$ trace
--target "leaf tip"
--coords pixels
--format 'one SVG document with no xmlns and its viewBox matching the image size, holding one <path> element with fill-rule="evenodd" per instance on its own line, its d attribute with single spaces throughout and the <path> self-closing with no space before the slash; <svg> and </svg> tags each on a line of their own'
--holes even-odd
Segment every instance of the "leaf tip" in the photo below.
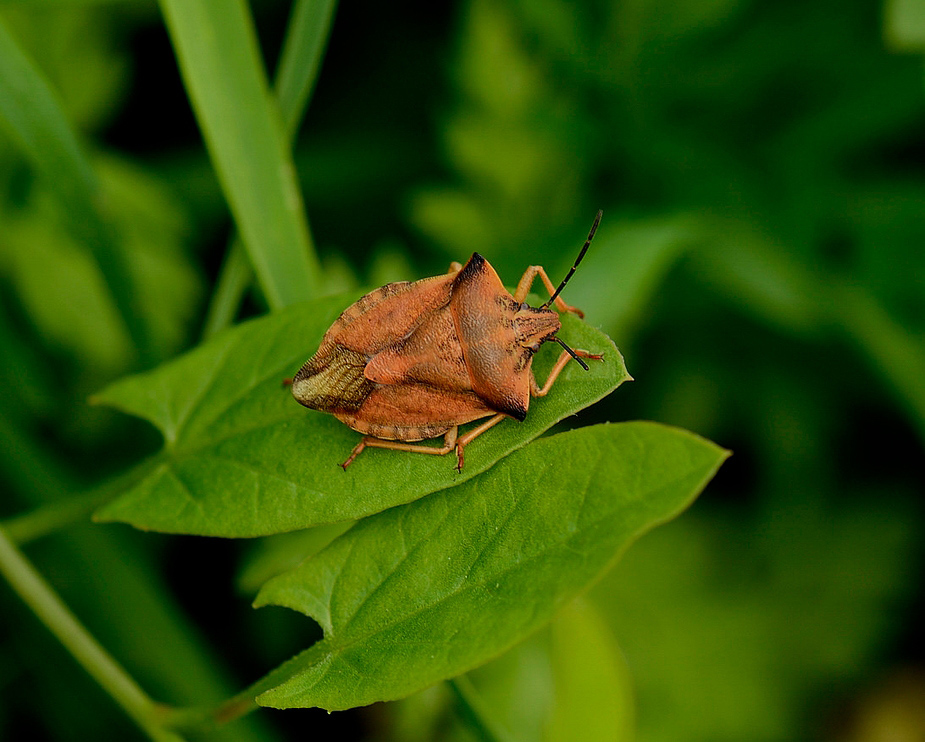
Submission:
<svg viewBox="0 0 925 742">
<path fill-rule="evenodd" d="M 151 530 L 142 523 L 135 523 L 118 513 L 118 507 L 113 507 L 112 503 L 108 503 L 99 508 L 91 514 L 90 518 L 93 523 L 103 524 L 110 523 L 122 523 L 133 526 L 136 529 L 145 532 Z"/>
</svg>

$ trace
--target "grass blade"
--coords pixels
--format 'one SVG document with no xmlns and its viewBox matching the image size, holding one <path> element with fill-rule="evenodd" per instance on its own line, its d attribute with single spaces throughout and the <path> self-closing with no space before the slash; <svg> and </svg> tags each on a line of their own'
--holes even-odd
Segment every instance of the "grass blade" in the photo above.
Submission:
<svg viewBox="0 0 925 742">
<path fill-rule="evenodd" d="M 325 50 L 336 5 L 336 0 L 298 0 L 294 6 L 288 27 L 275 83 L 275 92 L 284 126 L 290 141 L 294 138 L 295 133 L 307 107 L 316 83 L 318 70 Z"/>
<path fill-rule="evenodd" d="M 229 242 L 214 291 L 211 297 L 202 335 L 203 339 L 207 339 L 234 322 L 243 296 L 253 281 L 253 271 L 246 255 L 243 244 L 238 235 L 234 235 Z"/>
<path fill-rule="evenodd" d="M 243 0 L 218 0 L 208 3 L 189 3 L 182 0 L 161 0 L 161 6 L 187 90 L 211 157 L 259 283 L 270 306 L 275 310 L 315 295 L 320 283 L 320 271 L 311 241 L 293 164 L 286 146 L 277 110 L 271 101 L 250 14 Z"/>
<path fill-rule="evenodd" d="M 311 97 L 326 44 L 337 0 L 297 0 L 288 27 L 276 80 L 275 92 L 288 143 L 291 144 Z M 225 261 L 221 269 L 216 289 L 211 301 L 202 337 L 207 338 L 232 323 L 243 295 L 252 280 L 250 264 L 246 261 L 240 239 L 235 236 L 229 243 Z"/>
</svg>

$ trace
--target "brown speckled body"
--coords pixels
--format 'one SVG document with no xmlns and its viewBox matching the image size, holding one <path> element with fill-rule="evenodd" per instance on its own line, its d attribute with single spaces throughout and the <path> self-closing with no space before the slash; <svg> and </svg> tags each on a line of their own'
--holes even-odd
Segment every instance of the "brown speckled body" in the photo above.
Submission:
<svg viewBox="0 0 925 742">
<path fill-rule="evenodd" d="M 522 421 L 526 417 L 531 394 L 531 364 L 534 353 L 561 328 L 558 314 L 551 309 L 527 307 L 507 292 L 492 266 L 476 252 L 461 270 L 411 283 L 393 283 L 369 293 L 343 312 L 326 333 L 316 354 L 299 370 L 292 382 L 292 393 L 302 405 L 331 413 L 358 432 L 381 439 L 410 442 L 439 437 L 456 426 L 499 413 Z"/>
</svg>

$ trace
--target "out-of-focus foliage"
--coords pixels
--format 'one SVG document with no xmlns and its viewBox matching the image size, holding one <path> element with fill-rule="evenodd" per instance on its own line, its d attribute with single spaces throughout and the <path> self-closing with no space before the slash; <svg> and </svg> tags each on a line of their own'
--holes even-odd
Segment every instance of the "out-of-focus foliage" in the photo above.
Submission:
<svg viewBox="0 0 925 742">
<path fill-rule="evenodd" d="M 302 738 L 307 730 L 381 739 L 476 739 L 460 708 L 479 708 L 517 739 L 562 739 L 581 682 L 613 699 L 602 715 L 635 704 L 635 733 L 617 728 L 613 739 L 717 741 L 814 739 L 874 742 L 883 729 L 906 730 L 900 739 L 921 740 L 924 658 L 921 647 L 925 391 L 925 6 L 920 0 L 585 0 L 465 0 L 448 5 L 341 3 L 318 88 L 293 153 L 328 291 L 437 273 L 478 249 L 512 285 L 528 264 L 544 264 L 554 278 L 566 271 L 597 208 L 606 212 L 598 237 L 565 296 L 620 345 L 636 382 L 582 415 L 578 422 L 648 418 L 689 428 L 735 451 L 712 487 L 686 517 L 644 538 L 585 599 L 531 641 L 457 683 L 455 694 L 439 687 L 400 702 L 332 718 L 301 711 L 222 731 L 230 739 Z M 229 227 L 227 209 L 189 110 L 161 18 L 148 2 L 66 3 L 0 3 L 0 19 L 49 84 L 91 163 L 151 337 L 151 359 L 166 359 L 196 344 Z M 79 241 L 54 192 L 0 129 L 0 518 L 70 495 L 152 452 L 159 443 L 148 428 L 86 404 L 88 395 L 138 366 L 140 360 L 100 265 Z M 250 607 L 233 593 L 227 562 L 251 547 L 148 537 L 100 525 L 53 535 L 29 548 L 30 555 L 89 627 L 159 700 L 208 703 L 246 684 L 315 638 L 299 616 Z M 134 729 L 4 588 L 0 590 L 0 736 L 13 738 L 27 728 L 49 739 L 133 738 Z M 253 3 L 264 55 L 272 71 L 289 4 Z M 263 576 L 290 567 L 314 546 L 294 537 L 258 566 Z M 581 678 L 562 649 L 582 634 L 600 651 Z M 265 305 L 256 291 L 245 301 L 245 315 Z"/>
</svg>

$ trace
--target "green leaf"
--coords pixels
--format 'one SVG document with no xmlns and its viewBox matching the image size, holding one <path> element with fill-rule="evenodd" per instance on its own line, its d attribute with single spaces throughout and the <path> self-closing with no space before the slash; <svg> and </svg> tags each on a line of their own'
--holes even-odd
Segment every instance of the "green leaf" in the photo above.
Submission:
<svg viewBox="0 0 925 742">
<path fill-rule="evenodd" d="M 287 140 L 291 144 L 313 91 L 333 16 L 335 0 L 299 0 L 294 5 L 283 48 L 275 88 L 277 102 Z M 203 333 L 205 339 L 232 324 L 244 293 L 252 283 L 253 270 L 245 255 L 244 247 L 237 234 L 230 242 L 209 307 Z M 335 294 L 338 290 L 330 290 L 330 280 L 325 276 L 325 294 Z"/>
<path fill-rule="evenodd" d="M 547 396 L 532 401 L 526 422 L 504 421 L 469 445 L 463 472 L 455 472 L 455 458 L 382 450 L 365 451 L 345 472 L 339 467 L 359 440 L 359 435 L 330 415 L 301 407 L 280 383 L 315 352 L 322 336 L 348 302 L 343 296 L 303 304 L 228 330 L 189 353 L 153 371 L 122 380 L 97 395 L 96 400 L 148 419 L 164 433 L 165 447 L 152 474 L 96 514 L 99 520 L 123 520 L 144 529 L 232 537 L 258 536 L 359 518 L 466 481 L 562 420 L 607 395 L 628 377 L 619 352 L 608 337 L 572 316 L 563 317 L 562 338 L 572 346 L 604 354 L 604 360 L 591 362 L 588 373 L 570 363 Z M 543 380 L 560 350 L 547 344 L 534 360 L 537 378 Z"/>
<path fill-rule="evenodd" d="M 180 0 L 160 0 L 186 87 L 215 167 L 261 287 L 271 308 L 279 308 L 316 295 L 320 284 L 319 269 L 310 238 L 294 168 L 276 105 L 271 101 L 249 12 L 243 0 L 218 0 L 208 3 L 191 3 Z"/>
<path fill-rule="evenodd" d="M 259 688 L 258 703 L 279 708 L 317 706 L 333 710 L 396 699 L 485 663 L 547 622 L 561 606 L 595 581 L 639 534 L 683 511 L 712 476 L 728 454 L 717 446 L 685 431 L 645 422 L 593 426 L 546 438 L 514 453 L 474 480 L 362 521 L 301 567 L 268 582 L 257 597 L 256 605 L 278 604 L 304 613 L 320 623 L 326 638 L 270 674 Z"/>
</svg>

